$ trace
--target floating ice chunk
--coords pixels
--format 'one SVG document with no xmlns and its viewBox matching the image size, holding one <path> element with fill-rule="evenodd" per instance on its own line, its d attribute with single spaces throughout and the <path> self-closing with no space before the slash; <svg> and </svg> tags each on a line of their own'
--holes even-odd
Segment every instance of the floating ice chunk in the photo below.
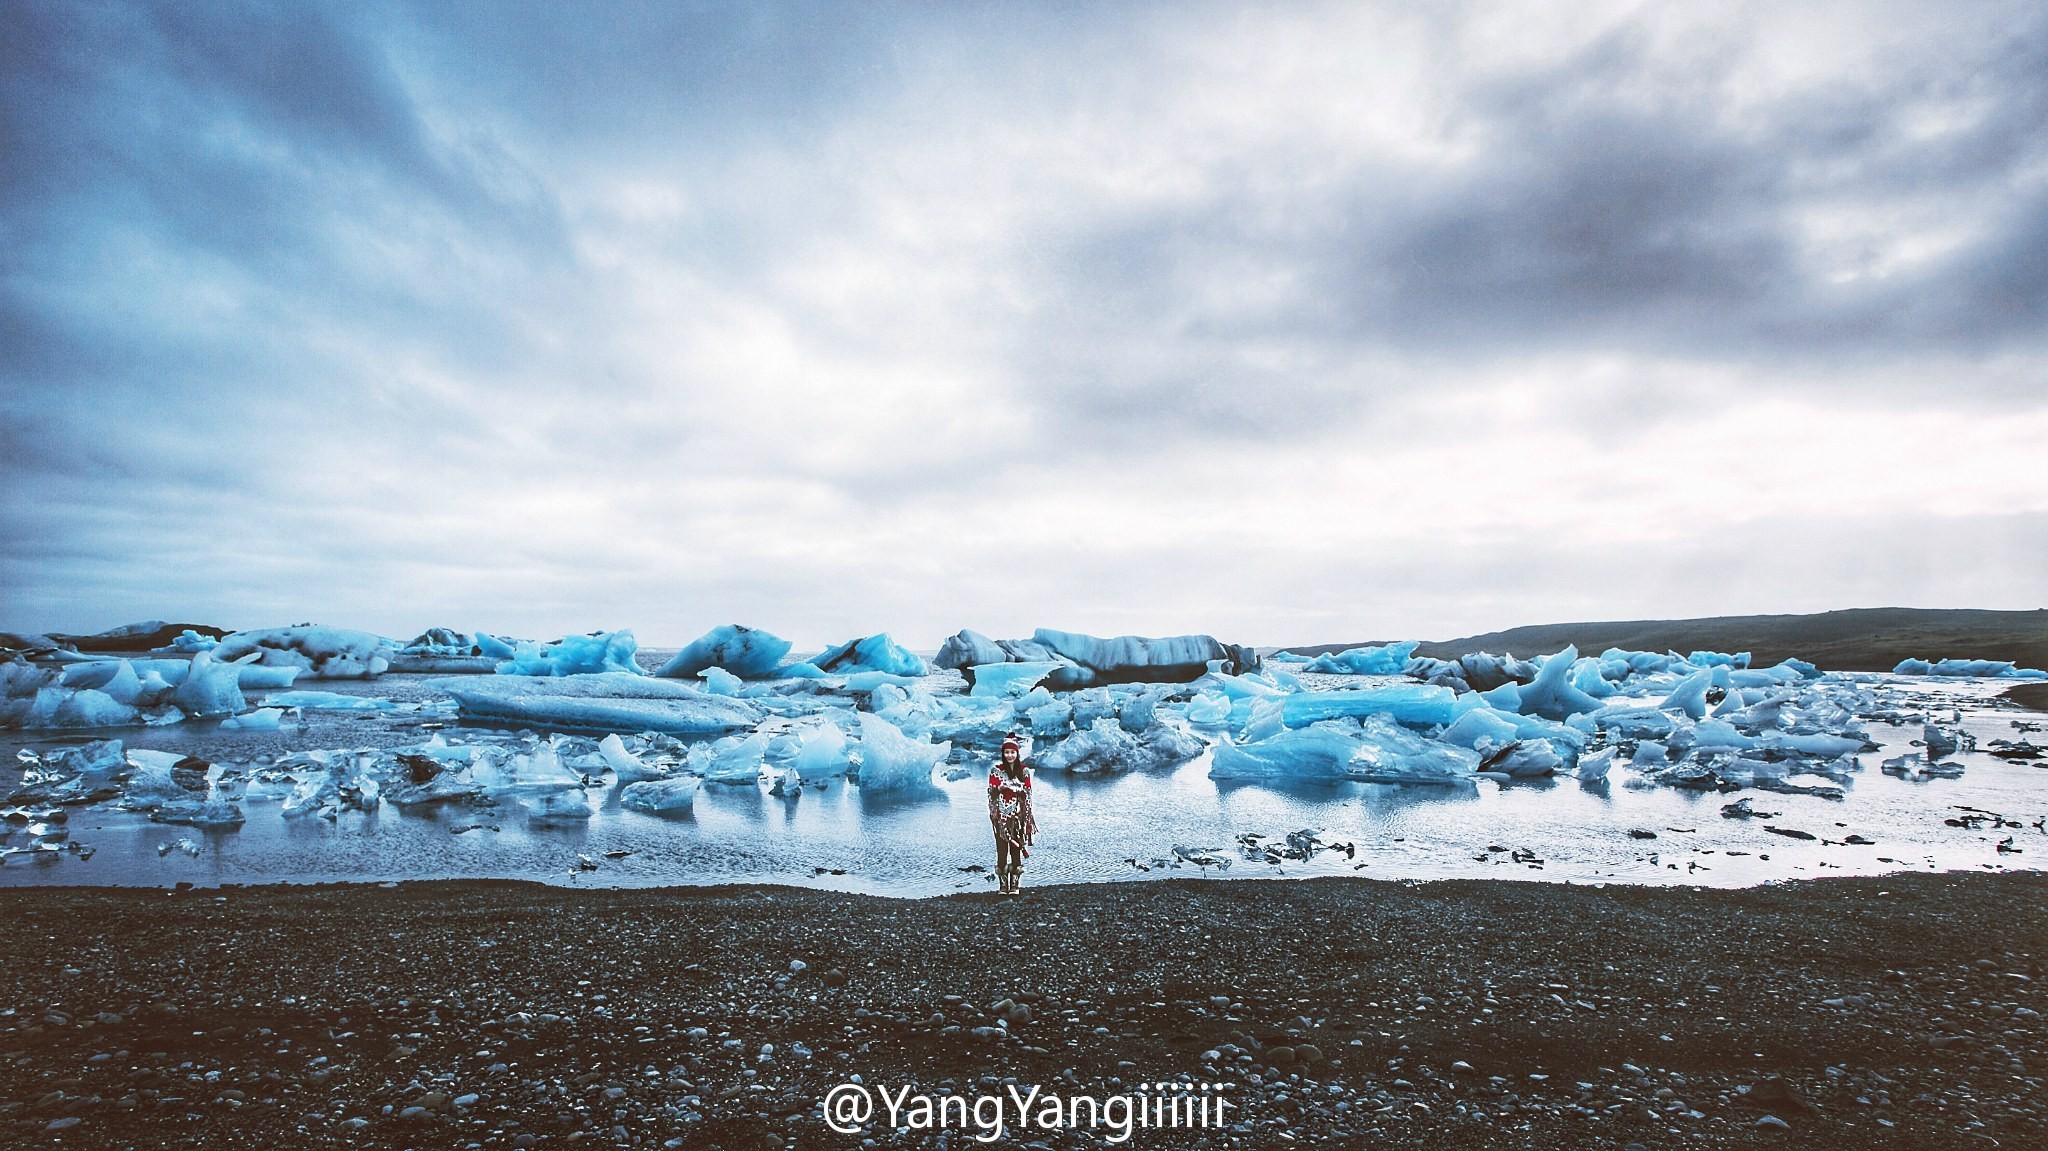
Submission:
<svg viewBox="0 0 2048 1151">
<path fill-rule="evenodd" d="M 787 761 L 789 767 L 803 780 L 822 780 L 847 775 L 853 766 L 852 747 L 843 731 L 837 725 L 827 722 L 808 723 L 789 734 L 798 745 Z"/>
<path fill-rule="evenodd" d="M 1920 659 L 1905 659 L 1895 666 L 1893 674 L 1946 677 L 1986 677 L 2034 680 L 2048 679 L 2048 670 L 2018 668 L 2012 661 L 1946 658 L 1931 662 Z"/>
<path fill-rule="evenodd" d="M 693 775 L 681 775 L 674 777 L 634 782 L 622 787 L 619 797 L 621 805 L 630 809 L 652 813 L 665 813 L 691 810 L 703 780 Z"/>
<path fill-rule="evenodd" d="M 718 667 L 736 676 L 749 679 L 768 678 L 778 675 L 778 665 L 791 649 L 792 643 L 764 630 L 736 624 L 715 627 L 686 646 L 656 672 L 658 676 L 684 678 L 698 675 L 707 668 Z"/>
<path fill-rule="evenodd" d="M 1231 700 L 1220 691 L 1200 693 L 1185 706 L 1184 715 L 1189 723 L 1204 727 L 1219 727 L 1228 723 L 1231 712 Z"/>
<path fill-rule="evenodd" d="M 761 710 L 749 701 L 712 695 L 679 681 L 614 672 L 553 678 L 508 676 L 480 677 L 441 688 L 457 700 L 464 715 L 483 720 L 556 727 L 567 730 L 711 734 L 753 728 L 763 717 Z"/>
<path fill-rule="evenodd" d="M 1616 757 L 1616 748 L 1608 747 L 1586 755 L 1580 756 L 1577 762 L 1576 775 L 1581 783 L 1594 783 L 1606 780 Z"/>
<path fill-rule="evenodd" d="M 1351 777 L 1368 782 L 1415 784 L 1469 784 L 1481 758 L 1474 751 L 1418 735 L 1383 715 L 1370 715 L 1360 722 L 1361 746 L 1350 767 Z"/>
<path fill-rule="evenodd" d="M 1337 653 L 1320 655 L 1308 663 L 1302 670 L 1309 673 L 1342 674 L 1369 674 L 1392 675 L 1402 673 L 1419 645 L 1418 641 L 1404 641 L 1384 645 L 1355 648 Z"/>
<path fill-rule="evenodd" d="M 845 676 L 843 687 L 846 692 L 853 694 L 867 694 L 882 686 L 910 687 L 918 685 L 919 678 L 885 671 L 873 670 L 857 672 Z"/>
<path fill-rule="evenodd" d="M 1287 695 L 1283 708 L 1284 722 L 1290 727 L 1302 727 L 1323 720 L 1350 716 L 1385 715 L 1403 723 L 1420 725 L 1449 724 L 1454 718 L 1455 692 L 1449 688 L 1413 683 L 1397 683 L 1329 692 L 1306 692 Z"/>
<path fill-rule="evenodd" d="M 210 650 L 218 645 L 221 640 L 217 637 L 203 634 L 187 627 L 165 647 L 169 650 L 190 653 L 206 650 Z"/>
<path fill-rule="evenodd" d="M 1671 691 L 1658 707 L 1665 709 L 1681 711 L 1693 719 L 1704 719 L 1708 713 L 1707 693 L 1712 684 L 1712 672 L 1702 670 L 1685 677 Z"/>
<path fill-rule="evenodd" d="M 1561 721 L 1573 715 L 1599 709 L 1599 701 L 1574 685 L 1571 678 L 1578 656 L 1576 646 L 1567 645 L 1564 649 L 1543 661 L 1534 680 L 1521 686 L 1519 712 Z"/>
<path fill-rule="evenodd" d="M 252 731 L 276 731 L 280 729 L 280 720 L 284 710 L 274 707 L 264 707 L 251 712 L 227 718 L 220 725 L 223 730 Z"/>
<path fill-rule="evenodd" d="M 1480 707 L 1467 711 L 1453 722 L 1440 734 L 1441 741 L 1476 750 L 1483 745 L 1495 748 L 1503 747 L 1519 739 L 1517 725 L 1511 718 L 1490 708 Z"/>
<path fill-rule="evenodd" d="M 929 669 L 922 658 L 896 644 L 886 632 L 850 641 L 828 650 L 808 662 L 822 671 L 841 675 L 869 671 L 881 672 L 904 677 L 921 677 L 928 674 Z"/>
<path fill-rule="evenodd" d="M 1361 719 L 1321 720 L 1250 744 L 1219 743 L 1212 754 L 1211 778 L 1277 781 L 1344 781 L 1429 784 L 1469 784 L 1480 759 L 1475 751 L 1419 736 L 1384 715 L 1374 714 Z"/>
<path fill-rule="evenodd" d="M 262 702 L 268 707 L 325 710 L 390 710 L 398 706 L 388 698 L 357 696 L 315 690 L 296 690 L 267 695 Z"/>
<path fill-rule="evenodd" d="M 529 641 L 520 641 L 514 645 L 512 657 L 496 665 L 498 675 L 550 677 L 606 673 L 644 675 L 634 659 L 638 644 L 630 630 L 569 636 L 545 645 Z"/>
<path fill-rule="evenodd" d="M 936 790 L 931 778 L 932 769 L 950 753 L 951 742 L 932 744 L 911 739 L 887 721 L 870 713 L 860 713 L 859 718 L 860 730 L 859 753 L 861 763 L 858 780 L 863 792 L 915 792 Z"/>
<path fill-rule="evenodd" d="M 1540 778 L 1552 776 L 1570 766 L 1566 756 L 1561 754 L 1550 740 L 1538 738 L 1514 741 L 1487 754 L 1479 764 L 1478 771 L 1498 774 L 1517 779 Z"/>
<path fill-rule="evenodd" d="M 1039 682 L 1060 669 L 1063 665 L 1057 662 L 1042 661 L 1038 662 L 1011 662 L 973 665 L 966 669 L 966 677 L 971 684 L 970 695 L 996 697 L 1021 696 L 1030 692 Z"/>
<path fill-rule="evenodd" d="M 1051 649 L 1034 640 L 993 640 L 971 629 L 964 629 L 945 641 L 933 661 L 937 667 L 960 669 L 974 666 L 1007 662 L 1057 662 Z"/>
<path fill-rule="evenodd" d="M 1671 716 L 1658 708 L 1646 706 L 1611 705 L 1584 715 L 1594 729 L 1611 732 L 1623 738 L 1665 738 L 1672 734 L 1676 726 Z"/>
<path fill-rule="evenodd" d="M 746 735 L 725 737 L 707 745 L 699 745 L 691 749 L 689 762 L 692 769 L 707 782 L 756 784 L 760 778 L 770 737 L 759 732 Z"/>
<path fill-rule="evenodd" d="M 228 634 L 212 651 L 213 657 L 222 662 L 230 662 L 254 653 L 262 666 L 302 668 L 313 678 L 370 678 L 386 670 L 396 646 L 392 641 L 366 632 L 310 625 L 245 631 Z"/>
<path fill-rule="evenodd" d="M 745 682 L 738 676 L 718 667 L 708 667 L 697 674 L 705 681 L 705 689 L 712 694 L 723 696 L 738 696 Z"/>
<path fill-rule="evenodd" d="M 1331 720 L 1312 723 L 1251 744 L 1218 743 L 1212 754 L 1210 777 L 1218 780 L 1336 782 L 1351 778 L 1350 765 L 1364 743 L 1354 720 Z"/>
<path fill-rule="evenodd" d="M 1114 718 L 1100 717 L 1089 727 L 1033 755 L 1032 764 L 1042 770 L 1094 775 L 1111 774 L 1171 766 L 1199 756 L 1207 745 L 1197 737 L 1171 725 L 1159 725 L 1135 736 L 1125 730 Z"/>
<path fill-rule="evenodd" d="M 1522 684 L 1515 682 L 1507 682 L 1476 693 L 1477 697 L 1493 708 L 1505 712 L 1519 713 L 1523 712 L 1522 701 Z"/>
<path fill-rule="evenodd" d="M 1590 697 L 1597 699 L 1610 697 L 1617 693 L 1618 687 L 1605 676 L 1601 661 L 1588 657 L 1579 659 L 1572 668 L 1571 679 L 1572 685 Z"/>
<path fill-rule="evenodd" d="M 245 710 L 247 705 L 239 681 L 239 667 L 219 662 L 217 652 L 229 648 L 225 639 L 216 652 L 198 652 L 192 659 L 190 668 L 171 694 L 170 701 L 188 715 L 197 716 L 232 715 Z"/>
<path fill-rule="evenodd" d="M 649 765 L 631 753 L 617 734 L 613 733 L 605 736 L 598 744 L 598 754 L 620 784 L 626 784 L 664 778 L 665 773 Z"/>
<path fill-rule="evenodd" d="M 157 823 L 220 828 L 238 826 L 245 822 L 245 816 L 239 805 L 225 800 L 185 799 L 165 803 L 148 811 L 150 820 Z"/>
<path fill-rule="evenodd" d="M 1071 704 L 1058 700 L 1051 700 L 1024 711 L 1033 735 L 1044 737 L 1066 734 L 1075 724 L 1074 710 Z"/>
<path fill-rule="evenodd" d="M 1684 661 L 1697 668 L 1726 667 L 1733 669 L 1748 668 L 1751 661 L 1751 653 L 1746 652 L 1731 654 L 1708 651 L 1695 651 L 1688 655 Z"/>
</svg>

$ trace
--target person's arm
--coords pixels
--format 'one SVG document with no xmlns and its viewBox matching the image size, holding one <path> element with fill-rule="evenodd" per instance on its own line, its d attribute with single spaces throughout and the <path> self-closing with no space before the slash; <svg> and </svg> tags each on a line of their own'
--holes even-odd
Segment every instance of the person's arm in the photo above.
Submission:
<svg viewBox="0 0 2048 1151">
<path fill-rule="evenodd" d="M 999 789 L 999 784 L 996 774 L 992 770 L 988 783 L 988 812 L 992 825 L 999 825 L 998 799 Z"/>
</svg>

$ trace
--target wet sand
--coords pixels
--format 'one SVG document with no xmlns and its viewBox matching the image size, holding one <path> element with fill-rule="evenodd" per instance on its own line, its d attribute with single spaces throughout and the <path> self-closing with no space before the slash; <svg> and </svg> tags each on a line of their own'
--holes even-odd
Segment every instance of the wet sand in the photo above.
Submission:
<svg viewBox="0 0 2048 1151">
<path fill-rule="evenodd" d="M 2048 1115 L 2043 948 L 2048 942 L 2048 875 L 2004 874 L 1835 879 L 1731 891 L 1486 882 L 1190 881 L 1036 889 L 1016 901 L 980 894 L 911 901 L 760 886 L 598 892 L 487 882 L 173 891 L 62 889 L 0 891 L 8 942 L 0 989 L 0 1131 L 10 1146 L 853 1147 L 863 1138 L 826 1129 L 819 1101 L 854 1072 L 873 1086 L 999 1094 L 1006 1078 L 1065 1094 L 1108 1095 L 1171 1079 L 1230 1083 L 1232 1131 L 1139 1131 L 1126 1146 L 1721 1147 L 2036 1147 Z M 1013 1133 L 1003 1145 L 1106 1146 L 1102 1130 Z M 875 1126 L 876 1145 L 937 1145 L 934 1135 Z"/>
</svg>

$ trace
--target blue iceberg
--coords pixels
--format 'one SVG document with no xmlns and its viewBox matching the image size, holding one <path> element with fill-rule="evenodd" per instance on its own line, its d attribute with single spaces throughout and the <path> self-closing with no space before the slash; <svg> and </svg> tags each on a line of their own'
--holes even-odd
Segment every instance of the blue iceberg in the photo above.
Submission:
<svg viewBox="0 0 2048 1151">
<path fill-rule="evenodd" d="M 514 645 L 512 657 L 496 665 L 496 674 L 510 676 L 549 677 L 607 673 L 644 675 L 634 659 L 637 643 L 630 629 L 619 631 L 567 636 L 548 645 L 523 640 Z"/>
<path fill-rule="evenodd" d="M 777 669 L 792 647 L 792 643 L 764 630 L 736 624 L 715 627 L 682 649 L 655 673 L 659 676 L 681 678 L 696 676 L 708 668 L 719 667 L 732 674 L 747 679 L 773 678 L 778 674 Z"/>
<path fill-rule="evenodd" d="M 1384 645 L 1355 648 L 1338 653 L 1320 655 L 1308 663 L 1302 670 L 1309 673 L 1394 675 L 1404 672 L 1419 643 L 1415 641 L 1404 641 Z"/>
<path fill-rule="evenodd" d="M 867 671 L 872 671 L 907 677 L 921 677 L 928 674 L 929 669 L 923 659 L 899 645 L 885 632 L 850 641 L 830 649 L 807 662 L 823 672 L 842 675 Z"/>
</svg>

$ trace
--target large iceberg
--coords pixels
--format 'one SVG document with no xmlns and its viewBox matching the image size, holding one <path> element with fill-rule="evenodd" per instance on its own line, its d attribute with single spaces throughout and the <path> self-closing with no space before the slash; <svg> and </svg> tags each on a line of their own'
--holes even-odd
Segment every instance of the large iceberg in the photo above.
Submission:
<svg viewBox="0 0 2048 1151">
<path fill-rule="evenodd" d="M 588 731 L 659 732 L 669 734 L 712 734 L 749 729 L 759 723 L 764 713 L 750 701 L 711 694 L 686 683 L 621 672 L 612 672 L 561 677 L 492 676 L 443 686 L 443 690 L 458 701 L 464 715 L 487 721 Z"/>
<path fill-rule="evenodd" d="M 1369 674 L 1392 675 L 1404 672 L 1419 643 L 1413 640 L 1382 645 L 1349 649 L 1342 652 L 1319 655 L 1301 670 L 1311 673 L 1340 674 Z"/>
<path fill-rule="evenodd" d="M 232 662 L 253 653 L 262 666 L 302 668 L 309 678 L 369 678 L 385 672 L 397 647 L 391 640 L 366 632 L 306 624 L 289 627 L 235 632 L 223 638 L 211 653 L 220 662 Z"/>
<path fill-rule="evenodd" d="M 1019 661 L 974 665 L 963 670 L 971 685 L 970 694 L 977 696 L 1022 696 L 1030 692 L 1038 683 L 1067 665 L 1055 661 L 1032 662 Z"/>
<path fill-rule="evenodd" d="M 548 645 L 523 640 L 514 645 L 512 656 L 496 665 L 498 675 L 550 677 L 606 673 L 644 675 L 633 658 L 638 645 L 630 630 L 566 636 Z"/>
<path fill-rule="evenodd" d="M 930 671 L 922 658 L 900 646 L 885 632 L 841 644 L 808 661 L 813 667 L 830 674 L 844 675 L 861 672 L 878 672 L 907 677 L 923 677 Z"/>
<path fill-rule="evenodd" d="M 717 667 L 739 677 L 755 679 L 772 677 L 792 646 L 791 642 L 759 629 L 733 624 L 716 627 L 683 648 L 656 672 L 657 676 L 680 678 L 697 676 L 708 668 Z"/>
<path fill-rule="evenodd" d="M 2011 661 L 1945 658 L 1940 660 L 1906 659 L 1895 666 L 1893 674 L 1944 677 L 1984 677 L 2035 680 L 2048 679 L 2048 671 L 2018 667 Z"/>
<path fill-rule="evenodd" d="M 936 662 L 939 666 L 967 669 L 986 664 L 1054 662 L 1063 665 L 1042 681 L 1054 690 L 1073 690 L 1099 684 L 1130 682 L 1190 682 L 1206 674 L 1214 661 L 1222 661 L 1222 669 L 1233 674 L 1256 670 L 1261 663 L 1252 648 L 1223 643 L 1206 634 L 1158 638 L 1131 636 L 1104 638 L 1039 628 L 1031 640 L 992 641 L 979 633 L 963 630 L 943 644 Z"/>
</svg>

